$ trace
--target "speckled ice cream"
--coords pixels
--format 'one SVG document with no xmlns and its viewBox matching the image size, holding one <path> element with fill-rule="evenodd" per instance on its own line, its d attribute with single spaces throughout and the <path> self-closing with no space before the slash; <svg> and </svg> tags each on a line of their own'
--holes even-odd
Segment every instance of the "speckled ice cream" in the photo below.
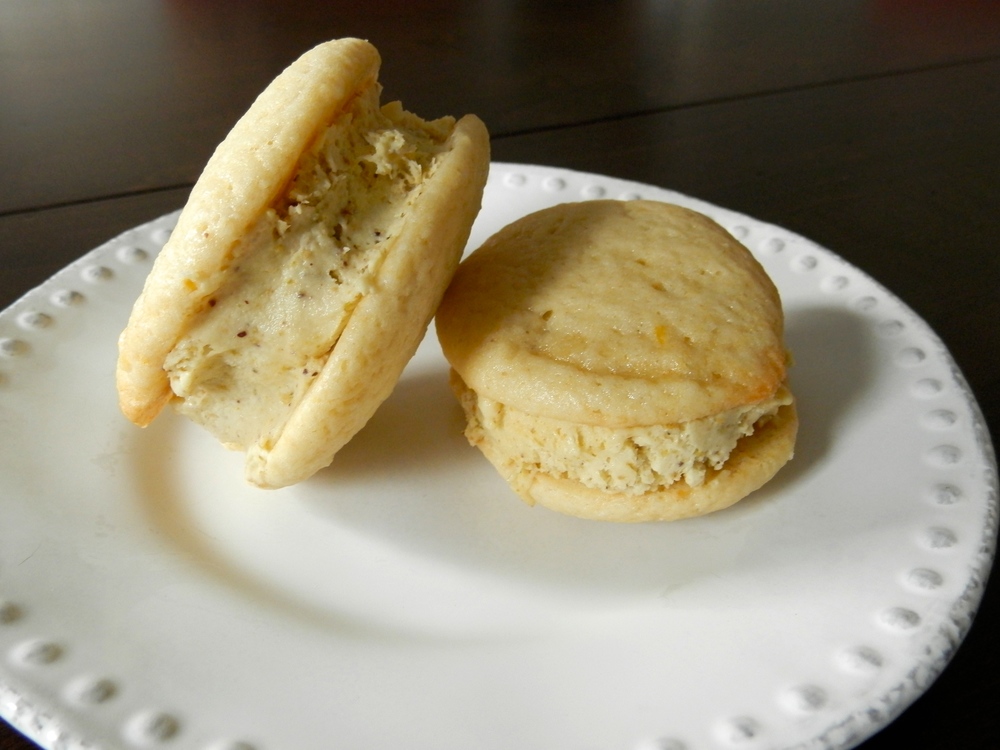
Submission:
<svg viewBox="0 0 1000 750">
<path fill-rule="evenodd" d="M 487 397 L 480 397 L 457 380 L 452 379 L 467 418 L 466 435 L 474 445 L 488 440 L 498 453 L 507 457 L 503 469 L 504 475 L 515 485 L 535 471 L 577 482 L 590 489 L 635 495 L 658 491 L 681 481 L 694 488 L 703 485 L 708 471 L 721 469 L 741 439 L 753 434 L 756 425 L 776 415 L 780 407 L 792 404 L 793 399 L 786 387 L 773 397 L 745 407 L 739 407 L 708 417 L 671 425 L 645 425 L 623 428 L 579 424 L 563 420 L 534 416 Z"/>
<path fill-rule="evenodd" d="M 266 211 L 245 239 L 229 276 L 164 362 L 179 410 L 214 433 L 226 445 L 243 451 L 261 439 L 272 442 L 325 364 L 359 299 L 371 290 L 390 240 L 396 235 L 450 129 L 418 122 L 395 105 L 379 111 L 377 90 L 372 89 L 345 111 L 303 159 L 283 204 Z"/>
</svg>

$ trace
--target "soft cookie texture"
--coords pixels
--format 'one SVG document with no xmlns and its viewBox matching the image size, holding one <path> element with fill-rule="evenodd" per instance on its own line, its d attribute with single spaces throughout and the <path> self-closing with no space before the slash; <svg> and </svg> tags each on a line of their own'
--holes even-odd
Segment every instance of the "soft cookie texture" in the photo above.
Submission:
<svg viewBox="0 0 1000 750">
<path fill-rule="evenodd" d="M 293 63 L 267 87 L 212 155 L 156 262 L 119 341 L 117 384 L 122 412 L 136 424 L 147 426 L 168 402 L 213 433 L 227 447 L 247 451 L 246 478 L 255 485 L 273 489 L 300 481 L 326 466 L 386 398 L 418 345 L 459 260 L 480 205 L 489 164 L 489 136 L 476 116 L 425 121 L 392 103 L 380 107 L 379 54 L 371 44 L 354 38 L 320 44 Z"/>
<path fill-rule="evenodd" d="M 452 368 L 452 384 L 467 417 L 466 434 L 524 500 L 580 517 L 619 521 L 669 520 L 705 514 L 731 505 L 768 481 L 792 456 L 798 422 L 793 398 L 787 387 L 782 305 L 775 286 L 751 253 L 716 223 L 693 210 L 654 201 L 594 201 L 559 205 L 527 216 L 503 228 L 460 265 L 435 317 L 438 337 Z"/>
</svg>

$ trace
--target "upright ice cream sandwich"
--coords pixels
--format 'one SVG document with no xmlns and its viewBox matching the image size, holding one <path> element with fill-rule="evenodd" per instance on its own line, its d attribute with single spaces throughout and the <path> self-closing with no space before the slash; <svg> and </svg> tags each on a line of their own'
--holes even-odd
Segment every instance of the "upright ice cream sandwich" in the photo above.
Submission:
<svg viewBox="0 0 1000 750">
<path fill-rule="evenodd" d="M 379 54 L 371 44 L 354 38 L 320 44 L 293 63 L 266 88 L 213 154 L 193 189 L 167 244 L 158 256 L 120 340 L 117 379 L 121 407 L 127 418 L 144 427 L 169 403 L 213 433 L 226 446 L 247 452 L 246 475 L 251 483 L 272 489 L 298 482 L 328 464 L 386 398 L 416 348 L 459 261 L 480 204 L 489 164 L 489 137 L 483 124 L 474 116 L 424 121 L 395 103 L 380 106 Z"/>
</svg>

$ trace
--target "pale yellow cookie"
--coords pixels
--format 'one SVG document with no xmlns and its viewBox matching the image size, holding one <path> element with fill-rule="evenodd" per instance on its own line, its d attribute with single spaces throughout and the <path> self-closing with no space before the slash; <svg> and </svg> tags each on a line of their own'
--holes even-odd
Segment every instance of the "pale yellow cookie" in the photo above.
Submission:
<svg viewBox="0 0 1000 750">
<path fill-rule="evenodd" d="M 320 44 L 293 63 L 268 86 L 217 149 L 198 180 L 170 238 L 157 259 L 119 342 L 117 382 L 122 412 L 138 425 L 147 425 L 169 401 L 232 448 L 247 451 L 247 480 L 262 487 L 277 488 L 300 481 L 331 462 L 335 454 L 366 422 L 389 393 L 416 348 L 457 264 L 480 206 L 489 163 L 489 136 L 475 116 L 426 122 L 394 103 L 380 106 L 379 55 L 371 44 L 355 38 Z"/>
<path fill-rule="evenodd" d="M 673 205 L 649 201 L 592 201 L 558 206 L 529 215 L 502 229 L 461 264 L 439 308 L 436 323 L 439 340 L 453 370 L 453 386 L 467 416 L 467 434 L 524 500 L 582 517 L 623 521 L 665 520 L 699 515 L 731 505 L 768 481 L 792 455 L 798 423 L 792 395 L 787 388 L 782 309 L 778 292 L 762 267 L 738 241 L 704 215 Z"/>
</svg>

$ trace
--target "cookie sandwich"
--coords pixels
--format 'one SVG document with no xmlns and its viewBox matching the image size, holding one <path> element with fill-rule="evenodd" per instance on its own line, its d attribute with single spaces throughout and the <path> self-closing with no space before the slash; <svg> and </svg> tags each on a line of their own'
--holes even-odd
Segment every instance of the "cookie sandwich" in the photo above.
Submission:
<svg viewBox="0 0 1000 750">
<path fill-rule="evenodd" d="M 246 478 L 258 487 L 277 488 L 303 480 L 330 463 L 338 450 L 364 425 L 391 390 L 420 341 L 461 256 L 480 205 L 489 163 L 489 138 L 483 123 L 473 116 L 425 121 L 394 103 L 380 105 L 379 54 L 371 44 L 356 38 L 322 43 L 291 64 L 260 95 L 210 158 L 149 276 L 120 338 L 116 379 L 121 409 L 136 425 L 147 426 L 168 403 L 212 433 L 228 447 L 246 452 Z"/>
<path fill-rule="evenodd" d="M 462 263 L 444 297 L 435 319 L 438 338 L 452 369 L 452 384 L 467 418 L 466 434 L 523 500 L 576 516 L 609 521 L 669 520 L 701 515 L 730 506 L 765 484 L 792 457 L 798 423 L 794 400 L 786 382 L 788 356 L 783 339 L 783 312 L 777 288 L 750 252 L 719 225 L 696 211 L 661 202 L 600 200 L 559 205 L 524 217 L 501 229 Z"/>
</svg>

